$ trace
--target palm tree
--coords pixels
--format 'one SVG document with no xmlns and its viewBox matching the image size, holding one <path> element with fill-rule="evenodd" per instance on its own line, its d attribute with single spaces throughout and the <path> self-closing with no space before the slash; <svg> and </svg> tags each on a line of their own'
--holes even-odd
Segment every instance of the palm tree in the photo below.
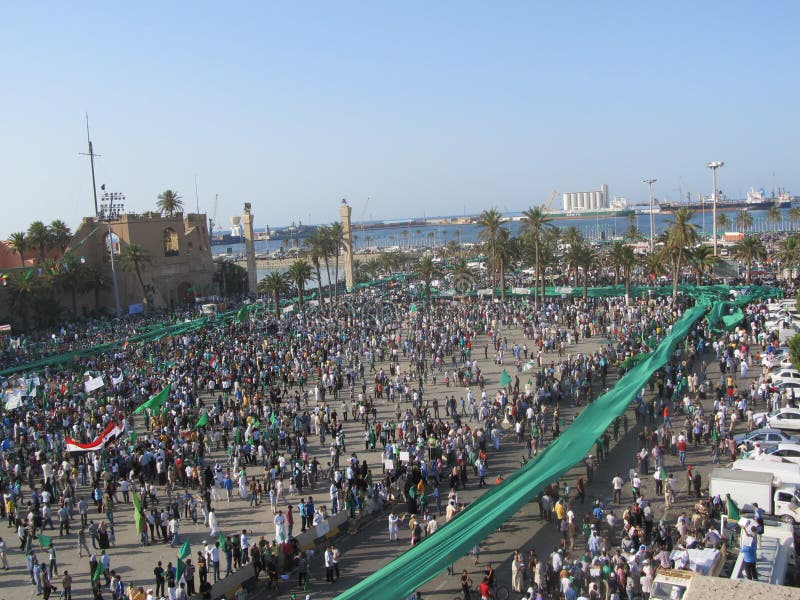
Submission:
<svg viewBox="0 0 800 600">
<path fill-rule="evenodd" d="M 142 274 L 151 260 L 144 248 L 137 244 L 129 244 L 123 250 L 120 255 L 120 260 L 123 271 L 130 272 L 135 272 L 138 281 L 141 287 L 145 301 L 148 305 L 152 303 L 148 290 L 143 280 Z"/>
<path fill-rule="evenodd" d="M 87 291 L 92 291 L 94 294 L 95 311 L 99 308 L 100 302 L 100 292 L 101 292 L 110 288 L 111 284 L 105 271 L 94 266 L 90 266 L 85 271 L 85 283 Z"/>
<path fill-rule="evenodd" d="M 478 219 L 478 225 L 480 229 L 478 235 L 488 255 L 490 264 L 494 267 L 497 263 L 497 249 L 498 237 L 502 229 L 502 224 L 503 220 L 501 214 L 495 209 L 490 209 L 482 212 Z"/>
<path fill-rule="evenodd" d="M 27 238 L 31 247 L 38 250 L 38 262 L 43 263 L 47 251 L 51 244 L 51 233 L 48 227 L 41 221 L 34 221 L 29 227 L 27 234 Z"/>
<path fill-rule="evenodd" d="M 782 267 L 790 269 L 789 278 L 791 278 L 791 270 L 797 268 L 800 263 L 800 237 L 795 234 L 790 236 L 785 240 L 783 246 L 778 250 L 776 258 L 777 258 Z"/>
<path fill-rule="evenodd" d="M 688 250 L 696 245 L 698 239 L 696 225 L 691 223 L 692 213 L 689 209 L 681 207 L 673 215 L 673 219 L 667 229 L 665 249 L 667 254 L 671 259 L 673 270 L 673 297 L 677 297 L 678 286 L 685 257 Z"/>
<path fill-rule="evenodd" d="M 561 240 L 563 244 L 567 246 L 580 245 L 584 242 L 584 238 L 580 231 L 574 226 L 570 226 L 564 230 L 561 234 Z"/>
<path fill-rule="evenodd" d="M 311 265 L 305 259 L 299 259 L 291 263 L 287 272 L 289 278 L 295 286 L 298 294 L 298 302 L 300 311 L 303 312 L 303 298 L 305 291 L 305 284 L 313 279 L 313 273 Z"/>
<path fill-rule="evenodd" d="M 49 226 L 51 237 L 51 244 L 63 254 L 71 241 L 72 237 L 72 233 L 69 227 L 61 220 L 58 219 L 51 222 Z"/>
<path fill-rule="evenodd" d="M 703 244 L 692 249 L 688 252 L 687 259 L 692 268 L 695 273 L 697 284 L 701 286 L 704 273 L 711 272 L 718 261 L 719 257 L 715 256 L 713 252 L 713 247 L 708 245 Z"/>
<path fill-rule="evenodd" d="M 723 212 L 719 212 L 717 216 L 716 222 L 717 224 L 717 228 L 721 230 L 726 231 L 730 228 L 731 221 L 727 214 Z"/>
<path fill-rule="evenodd" d="M 168 189 L 158 195 L 157 209 L 163 214 L 172 217 L 177 213 L 182 212 L 183 208 L 182 198 L 177 191 Z"/>
<path fill-rule="evenodd" d="M 430 281 L 440 274 L 440 270 L 438 266 L 429 255 L 426 255 L 421 258 L 417 264 L 417 273 L 424 283 L 426 300 L 427 304 L 430 304 Z"/>
<path fill-rule="evenodd" d="M 56 281 L 58 286 L 70 293 L 73 316 L 77 316 L 77 293 L 89 288 L 88 283 L 86 278 L 85 267 L 70 254 L 65 254 L 58 263 Z"/>
<path fill-rule="evenodd" d="M 16 232 L 11 234 L 9 241 L 9 245 L 12 250 L 20 256 L 21 266 L 24 269 L 25 265 L 24 253 L 29 247 L 29 242 L 26 236 L 25 232 Z"/>
<path fill-rule="evenodd" d="M 773 234 L 776 230 L 778 224 L 782 223 L 782 216 L 780 211 L 777 206 L 773 205 L 770 208 L 767 213 L 766 219 L 768 223 L 772 224 Z"/>
<path fill-rule="evenodd" d="M 580 250 L 585 243 L 583 236 L 575 226 L 571 226 L 562 231 L 561 236 L 562 243 L 567 247 L 564 256 L 566 263 L 566 267 L 573 271 L 575 286 L 578 286 L 578 272 L 579 268 L 578 263 L 580 259 Z"/>
<path fill-rule="evenodd" d="M 526 233 L 532 241 L 534 248 L 534 266 L 535 270 L 534 289 L 534 309 L 537 305 L 537 292 L 539 280 L 544 278 L 541 272 L 541 246 L 543 233 L 552 219 L 543 211 L 541 207 L 534 207 L 524 212 L 522 218 L 522 232 Z"/>
<path fill-rule="evenodd" d="M 324 229 L 318 228 L 309 236 L 305 239 L 304 244 L 307 249 L 307 255 L 315 271 L 318 289 L 318 293 L 320 302 L 324 307 L 324 298 L 321 281 L 321 264 L 326 256 L 326 239 Z M 328 286 L 328 297 L 331 298 L 330 286 Z"/>
<path fill-rule="evenodd" d="M 28 329 L 31 308 L 39 283 L 34 275 L 33 269 L 25 269 L 16 272 L 12 275 L 8 283 L 8 292 L 10 300 L 10 307 L 13 315 L 19 315 L 23 325 L 23 329 Z"/>
<path fill-rule="evenodd" d="M 289 276 L 285 273 L 281 273 L 277 271 L 272 271 L 260 280 L 258 284 L 258 293 L 269 295 L 272 299 L 274 306 L 276 318 L 280 318 L 280 298 L 289 291 Z"/>
<path fill-rule="evenodd" d="M 457 292 L 464 293 L 473 288 L 475 280 L 475 274 L 469 266 L 467 260 L 463 258 L 459 258 L 455 262 L 452 269 L 453 281 L 453 285 Z"/>
<path fill-rule="evenodd" d="M 632 222 L 623 234 L 623 240 L 630 243 L 634 243 L 643 240 L 644 236 L 637 226 L 635 222 Z"/>
<path fill-rule="evenodd" d="M 749 212 L 745 209 L 743 209 L 738 211 L 736 220 L 736 224 L 738 231 L 742 232 L 746 232 L 752 228 L 753 224 L 753 219 Z"/>
<path fill-rule="evenodd" d="M 665 252 L 661 251 L 657 251 L 650 253 L 645 256 L 644 264 L 646 273 L 648 274 L 653 281 L 657 278 L 667 273 L 666 258 Z"/>
<path fill-rule="evenodd" d="M 630 303 L 631 271 L 639 263 L 639 258 L 634 252 L 632 247 L 627 245 L 623 245 L 619 252 L 619 256 L 617 257 L 618 263 L 622 269 L 625 281 L 625 289 L 626 305 Z"/>
<path fill-rule="evenodd" d="M 747 268 L 746 278 L 746 282 L 750 284 L 752 266 L 755 262 L 764 260 L 767 256 L 767 251 L 762 241 L 757 236 L 747 236 L 732 247 L 732 255 L 739 260 L 745 263 Z"/>
<path fill-rule="evenodd" d="M 595 267 L 598 259 L 597 254 L 593 248 L 583 241 L 570 247 L 565 257 L 570 267 L 574 270 L 577 285 L 578 269 L 582 270 L 583 280 L 583 298 L 586 299 L 588 295 L 588 281 L 589 271 Z"/>
<path fill-rule="evenodd" d="M 614 270 L 615 279 L 614 280 L 614 286 L 619 285 L 620 273 L 622 268 L 623 256 L 625 249 L 630 247 L 622 242 L 617 240 L 612 243 L 608 257 L 611 265 Z"/>
<path fill-rule="evenodd" d="M 495 243 L 495 256 L 493 264 L 493 268 L 498 274 L 498 278 L 501 294 L 501 298 L 505 299 L 505 273 L 508 266 L 516 259 L 519 254 L 517 242 L 517 238 L 513 238 L 508 229 L 500 228 Z"/>
<path fill-rule="evenodd" d="M 792 224 L 793 230 L 795 226 L 800 220 L 800 206 L 797 206 L 790 209 L 788 213 L 789 218 Z"/>
</svg>

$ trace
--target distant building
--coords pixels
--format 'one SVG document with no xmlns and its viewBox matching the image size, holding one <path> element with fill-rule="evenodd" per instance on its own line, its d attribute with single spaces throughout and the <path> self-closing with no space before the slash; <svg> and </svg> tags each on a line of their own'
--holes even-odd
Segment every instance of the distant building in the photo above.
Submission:
<svg viewBox="0 0 800 600">
<path fill-rule="evenodd" d="M 122 214 L 108 223 L 91 217 L 84 218 L 77 229 L 67 250 L 85 263 L 106 273 L 110 283 L 111 271 L 109 247 L 113 246 L 121 308 L 124 313 L 139 310 L 148 300 L 152 301 L 152 308 L 169 307 L 194 302 L 195 297 L 214 294 L 218 291 L 212 288 L 215 265 L 212 259 L 206 214 L 178 214 L 171 217 L 152 212 L 142 215 Z M 122 256 L 131 244 L 140 246 L 148 258 L 141 271 L 141 283 L 135 271 L 124 271 Z M 114 310 L 113 286 L 109 285 L 99 295 L 99 304 L 110 311 Z M 87 297 L 78 310 L 95 308 L 92 301 Z"/>
<path fill-rule="evenodd" d="M 608 185 L 602 184 L 600 190 L 585 192 L 573 192 L 563 193 L 563 210 L 567 212 L 576 212 L 609 209 Z"/>
</svg>

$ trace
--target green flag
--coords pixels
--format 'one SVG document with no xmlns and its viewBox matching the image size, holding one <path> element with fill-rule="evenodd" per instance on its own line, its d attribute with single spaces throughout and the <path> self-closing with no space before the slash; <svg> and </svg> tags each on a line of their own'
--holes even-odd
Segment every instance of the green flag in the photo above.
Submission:
<svg viewBox="0 0 800 600">
<path fill-rule="evenodd" d="M 142 413 L 149 408 L 153 410 L 156 410 L 164 404 L 165 404 L 169 396 L 169 386 L 165 386 L 159 393 L 153 396 L 138 407 L 134 412 L 134 414 L 138 414 Z"/>
<path fill-rule="evenodd" d="M 220 548 L 220 550 L 225 551 L 227 548 L 227 541 L 225 537 L 222 533 L 219 533 L 218 540 Z"/>
<path fill-rule="evenodd" d="M 180 581 L 184 574 L 185 570 L 185 563 L 180 558 L 177 562 L 176 567 L 176 579 L 175 577 L 176 582 L 180 582 Z"/>
<path fill-rule="evenodd" d="M 738 522 L 740 518 L 740 513 L 739 508 L 736 502 L 727 495 L 727 511 L 728 519 L 735 522 Z"/>
<path fill-rule="evenodd" d="M 236 321 L 237 323 L 241 323 L 246 319 L 247 315 L 247 307 L 248 306 L 244 305 L 239 310 L 236 316 Z"/>
<path fill-rule="evenodd" d="M 138 493 L 134 490 L 132 490 L 132 499 L 134 510 L 134 520 L 136 528 L 137 533 L 141 533 L 144 529 L 144 521 L 141 502 L 139 498 Z"/>
<path fill-rule="evenodd" d="M 191 556 L 191 549 L 189 540 L 187 539 L 180 548 L 178 552 L 178 558 L 181 560 L 185 560 L 186 558 Z"/>
<path fill-rule="evenodd" d="M 203 413 L 199 418 L 194 428 L 195 430 L 201 427 L 202 427 L 206 426 L 209 422 L 209 418 L 207 413 Z"/>
<path fill-rule="evenodd" d="M 40 533 L 38 537 L 38 539 L 39 543 L 42 548 L 48 548 L 52 543 L 52 538 L 49 536 Z"/>
<path fill-rule="evenodd" d="M 92 581 L 97 581 L 100 577 L 106 570 L 102 562 L 103 561 L 98 561 L 97 567 L 92 575 Z"/>
<path fill-rule="evenodd" d="M 504 387 L 509 385 L 511 382 L 511 378 L 507 371 L 504 369 L 500 376 L 499 381 L 500 385 Z"/>
</svg>

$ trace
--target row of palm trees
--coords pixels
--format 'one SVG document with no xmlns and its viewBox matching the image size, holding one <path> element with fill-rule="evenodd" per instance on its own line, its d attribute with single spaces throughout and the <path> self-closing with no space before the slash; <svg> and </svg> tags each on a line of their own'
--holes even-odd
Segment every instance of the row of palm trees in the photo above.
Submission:
<svg viewBox="0 0 800 600">
<path fill-rule="evenodd" d="M 25 268 L 25 255 L 34 249 L 39 264 L 43 263 L 48 254 L 53 250 L 57 250 L 60 255 L 64 253 L 72 238 L 72 233 L 69 227 L 61 220 L 54 220 L 48 225 L 41 221 L 35 221 L 29 226 L 28 230 L 12 233 L 8 241 L 10 249 L 19 256 L 21 267 Z"/>
<path fill-rule="evenodd" d="M 539 206 L 523 212 L 519 234 L 515 237 L 505 225 L 506 219 L 495 209 L 485 210 L 478 219 L 480 245 L 474 249 L 485 256 L 492 284 L 500 288 L 501 297 L 506 293 L 506 273 L 518 267 L 530 266 L 533 270 L 533 300 L 535 305 L 545 297 L 546 272 L 556 270 L 571 277 L 576 286 L 582 286 L 584 298 L 588 293 L 590 277 L 608 275 L 616 286 L 623 280 L 627 297 L 635 278 L 642 282 L 652 281 L 663 275 L 671 274 L 673 294 L 677 294 L 684 270 L 689 268 L 699 284 L 711 273 L 719 260 L 710 245 L 700 243 L 697 227 L 692 221 L 692 212 L 685 207 L 676 211 L 667 229 L 658 239 L 655 251 L 643 255 L 635 253 L 632 243 L 645 239 L 633 221 L 622 239 L 615 241 L 601 250 L 589 243 L 575 226 L 560 230 L 551 223 L 552 219 Z M 479 276 L 471 269 L 460 245 L 454 244 L 442 253 L 451 259 L 447 270 L 428 253 L 416 258 L 400 252 L 385 253 L 356 264 L 356 281 L 374 280 L 381 276 L 410 268 L 423 284 L 426 297 L 430 299 L 432 282 L 449 271 L 458 289 L 460 282 L 477 282 Z M 277 309 L 280 299 L 293 292 L 298 295 L 300 309 L 308 282 L 317 281 L 319 298 L 324 298 L 321 283 L 321 264 L 328 268 L 330 259 L 338 255 L 336 242 L 329 241 L 330 229 L 322 228 L 306 244 L 306 257 L 293 262 L 286 273 L 272 272 L 259 283 L 259 292 L 270 296 Z M 768 254 L 762 240 L 755 236 L 747 236 L 731 248 L 732 256 L 746 266 L 746 281 L 750 281 L 754 265 L 766 259 Z M 792 235 L 773 258 L 785 266 L 800 263 L 800 238 Z M 751 216 L 743 210 L 737 218 L 740 230 L 752 225 Z M 328 298 L 336 298 L 336 291 L 329 288 Z"/>
<path fill-rule="evenodd" d="M 590 272 L 607 268 L 613 270 L 615 283 L 619 283 L 621 273 L 624 278 L 628 296 L 633 272 L 640 267 L 643 275 L 651 279 L 671 272 L 673 292 L 675 296 L 685 267 L 691 268 L 698 282 L 711 271 L 718 260 L 710 246 L 700 244 L 697 226 L 691 222 L 693 213 L 685 207 L 676 211 L 664 234 L 659 237 L 657 250 L 642 256 L 636 254 L 630 243 L 644 239 L 633 222 L 626 233 L 624 241 L 615 241 L 604 251 L 600 251 L 589 244 L 574 226 L 562 231 L 550 224 L 551 218 L 538 207 L 524 211 L 519 236 L 513 237 L 503 225 L 504 219 L 496 209 L 484 211 L 478 218 L 479 235 L 489 268 L 503 295 L 505 291 L 505 273 L 510 265 L 531 265 L 534 272 L 534 304 L 538 301 L 539 292 L 544 298 L 545 269 L 562 265 L 566 273 L 570 272 L 575 283 L 581 282 L 586 297 Z M 767 258 L 767 251 L 762 240 L 754 236 L 748 236 L 732 247 L 732 255 L 747 267 L 746 280 L 750 282 L 753 266 Z M 784 265 L 793 265 L 800 261 L 800 237 L 791 236 L 774 258 Z M 752 226 L 752 218 L 745 210 L 737 217 L 741 230 Z"/>
<path fill-rule="evenodd" d="M 27 329 L 32 321 L 38 328 L 56 325 L 68 311 L 74 317 L 78 317 L 77 300 L 79 295 L 93 293 L 95 310 L 99 310 L 99 296 L 102 291 L 110 289 L 111 282 L 106 269 L 80 261 L 69 251 L 56 258 L 45 258 L 35 266 L 16 270 L 7 274 L 4 280 L 4 291 L 10 320 L 18 320 L 23 329 Z M 124 247 L 118 258 L 121 270 L 135 273 L 144 295 L 149 298 L 148 291 L 143 279 L 143 273 L 150 262 L 150 257 L 142 247 L 136 244 L 131 244 Z M 69 293 L 71 311 L 65 309 L 59 302 L 60 292 Z"/>
</svg>

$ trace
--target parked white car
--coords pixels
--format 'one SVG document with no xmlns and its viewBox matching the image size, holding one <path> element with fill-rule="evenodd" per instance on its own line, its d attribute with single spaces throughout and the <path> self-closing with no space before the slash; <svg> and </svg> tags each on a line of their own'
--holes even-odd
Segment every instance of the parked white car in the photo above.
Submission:
<svg viewBox="0 0 800 600">
<path fill-rule="evenodd" d="M 794 443 L 779 443 L 775 449 L 769 449 L 766 453 L 766 455 L 780 457 L 785 461 L 792 462 L 796 464 L 800 464 L 800 444 Z"/>
<path fill-rule="evenodd" d="M 768 418 L 767 423 L 770 428 L 785 430 L 800 431 L 800 409 L 792 408 L 782 408 Z"/>
<path fill-rule="evenodd" d="M 778 384 L 789 381 L 794 382 L 800 382 L 800 371 L 792 368 L 785 369 L 781 369 L 774 373 L 770 373 L 773 384 L 777 385 Z"/>
<path fill-rule="evenodd" d="M 781 362 L 791 360 L 790 356 L 789 347 L 778 347 L 773 353 L 765 353 L 762 358 L 762 365 L 769 368 L 780 363 Z"/>
</svg>

